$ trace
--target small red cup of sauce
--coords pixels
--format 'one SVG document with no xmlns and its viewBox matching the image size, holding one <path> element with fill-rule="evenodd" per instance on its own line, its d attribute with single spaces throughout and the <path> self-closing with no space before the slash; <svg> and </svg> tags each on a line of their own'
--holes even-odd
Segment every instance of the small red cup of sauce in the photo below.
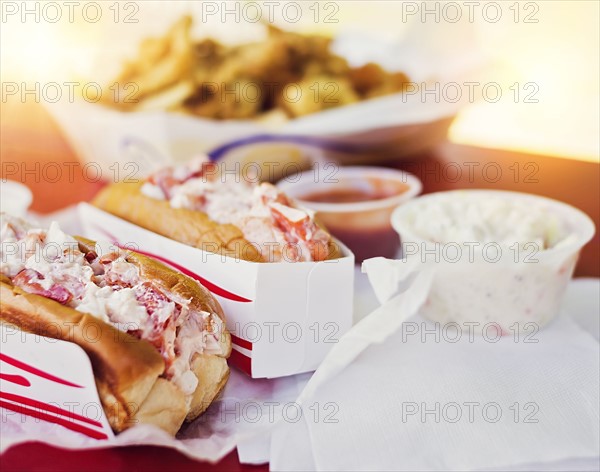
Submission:
<svg viewBox="0 0 600 472">
<path fill-rule="evenodd" d="M 316 212 L 316 218 L 337 238 L 353 251 L 357 265 L 367 258 L 379 256 L 392 258 L 397 255 L 400 245 L 398 233 L 392 228 L 390 220 L 392 211 L 398 206 L 419 194 L 422 188 L 421 182 L 415 176 L 399 170 L 375 167 L 340 167 L 334 170 L 316 169 L 289 176 L 278 182 L 277 186 L 303 206 Z"/>
</svg>

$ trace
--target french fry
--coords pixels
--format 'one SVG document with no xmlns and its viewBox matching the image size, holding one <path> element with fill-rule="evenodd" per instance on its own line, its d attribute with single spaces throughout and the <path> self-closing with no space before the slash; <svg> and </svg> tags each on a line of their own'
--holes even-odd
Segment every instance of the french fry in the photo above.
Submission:
<svg viewBox="0 0 600 472">
<path fill-rule="evenodd" d="M 402 91 L 408 81 L 406 74 L 386 72 L 380 65 L 370 63 L 354 68 L 350 67 L 345 59 L 330 52 L 331 38 L 317 35 L 305 35 L 286 31 L 267 24 L 268 34 L 264 41 L 236 46 L 226 46 L 210 38 L 194 41 L 189 37 L 193 18 L 185 16 L 172 25 L 164 37 L 147 38 L 140 44 L 138 57 L 124 65 L 121 73 L 114 82 L 118 82 L 117 101 L 114 95 L 104 97 L 104 104 L 128 111 L 167 110 L 187 113 L 212 119 L 260 119 L 264 115 L 267 121 L 300 116 L 354 103 L 358 101 Z"/>
</svg>

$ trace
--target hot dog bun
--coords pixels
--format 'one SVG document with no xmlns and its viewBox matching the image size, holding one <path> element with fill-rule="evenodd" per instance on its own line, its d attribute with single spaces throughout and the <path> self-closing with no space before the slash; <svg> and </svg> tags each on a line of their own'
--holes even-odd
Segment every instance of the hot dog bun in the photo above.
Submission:
<svg viewBox="0 0 600 472">
<path fill-rule="evenodd" d="M 136 338 L 89 314 L 83 313 L 44 296 L 29 293 L 13 285 L 8 277 L 2 275 L 0 282 L 0 321 L 32 333 L 76 343 L 86 352 L 91 361 L 100 398 L 111 427 L 118 433 L 138 423 L 153 424 L 172 434 L 176 433 L 186 419 L 190 422 L 204 411 L 221 391 L 229 375 L 226 359 L 231 351 L 230 335 L 223 325 L 219 338 L 220 354 L 195 354 L 190 367 L 200 382 L 190 399 L 175 384 L 163 377 L 165 362 L 157 349 L 148 341 Z M 150 280 L 164 291 L 189 300 L 191 308 L 215 314 L 223 321 L 224 315 L 219 304 L 206 289 L 191 279 L 147 257 L 127 250 L 126 261 L 137 265 L 141 278 Z M 91 241 L 81 238 L 77 238 L 83 252 L 94 246 Z M 86 333 L 97 333 L 92 341 Z"/>
<path fill-rule="evenodd" d="M 259 251 L 245 239 L 240 229 L 231 224 L 220 224 L 211 220 L 205 213 L 182 208 L 172 208 L 168 201 L 152 199 L 141 192 L 142 183 L 126 183 L 120 182 L 109 186 L 101 190 L 92 203 L 101 209 L 149 230 L 179 242 L 204 250 L 249 261 L 262 262 L 262 257 Z"/>
</svg>

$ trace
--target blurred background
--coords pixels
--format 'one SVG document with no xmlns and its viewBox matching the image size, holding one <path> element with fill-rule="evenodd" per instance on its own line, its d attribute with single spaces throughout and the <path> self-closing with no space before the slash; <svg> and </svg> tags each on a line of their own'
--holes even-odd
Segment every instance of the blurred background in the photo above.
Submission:
<svg viewBox="0 0 600 472">
<path fill-rule="evenodd" d="M 98 8 L 86 1 L 74 6 L 58 2 L 18 2 L 2 1 L 1 58 L 3 121 L 18 119 L 16 109 L 5 106 L 21 94 L 14 95 L 5 82 L 16 82 L 21 90 L 25 84 L 90 80 L 103 84 L 115 76 L 125 59 L 135 57 L 139 42 L 146 36 L 164 34 L 171 24 L 186 13 L 194 15 L 193 37 L 198 38 L 210 36 L 230 45 L 265 37 L 265 18 L 287 30 L 324 34 L 346 38 L 358 63 L 366 55 L 360 50 L 361 38 L 366 37 L 384 44 L 379 51 L 366 51 L 367 55 L 403 69 L 412 80 L 440 81 L 442 87 L 455 79 L 457 70 L 463 94 L 469 92 L 463 82 L 473 80 L 483 83 L 499 83 L 482 95 L 481 87 L 474 89 L 474 98 L 462 107 L 449 132 L 449 139 L 454 142 L 598 161 L 599 143 L 599 1 L 479 2 L 404 2 L 374 1 L 302 2 L 289 6 L 287 1 L 266 5 L 260 2 L 105 2 Z M 261 21 L 255 22 L 257 8 L 262 9 Z M 430 102 L 436 98 L 433 92 L 424 99 Z M 496 100 L 498 89 L 502 96 Z"/>
</svg>

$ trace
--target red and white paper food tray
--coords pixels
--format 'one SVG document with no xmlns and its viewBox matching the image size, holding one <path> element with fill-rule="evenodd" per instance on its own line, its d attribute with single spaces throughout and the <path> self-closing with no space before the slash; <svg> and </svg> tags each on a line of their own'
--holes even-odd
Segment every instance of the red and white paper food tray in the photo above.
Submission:
<svg viewBox="0 0 600 472">
<path fill-rule="evenodd" d="M 56 432 L 63 435 L 73 432 L 82 434 L 92 440 L 108 440 L 113 438 L 113 433 L 106 418 L 98 395 L 91 365 L 88 357 L 82 349 L 75 344 L 24 332 L 15 327 L 7 325 L 0 325 L 1 350 L 0 355 L 0 409 L 2 413 L 3 430 L 6 423 L 11 423 L 13 427 L 18 426 L 22 433 L 39 429 L 40 421 L 56 425 Z M 89 333 L 92 337 L 98 333 Z"/>
<path fill-rule="evenodd" d="M 226 315 L 227 326 L 232 334 L 233 348 L 230 362 L 254 378 L 274 378 L 315 370 L 328 351 L 352 325 L 353 303 L 354 255 L 340 244 L 345 257 L 329 261 L 292 263 L 256 263 L 226 257 L 194 248 L 159 235 L 82 202 L 78 209 L 85 236 L 95 240 L 108 241 L 150 256 L 177 269 L 200 282 L 217 297 Z"/>
<path fill-rule="evenodd" d="M 0 454 L 18 444 L 26 442 L 41 442 L 68 449 L 83 450 L 134 445 L 151 445 L 175 449 L 191 458 L 215 462 L 221 459 L 240 444 L 261 439 L 268 442 L 269 435 L 288 407 L 295 408 L 294 401 L 309 378 L 309 374 L 272 379 L 253 379 L 234 368 L 224 390 L 204 414 L 191 423 L 185 423 L 175 438 L 155 426 L 141 423 L 117 435 L 111 431 L 99 399 L 89 358 L 83 350 L 75 344 L 24 332 L 13 326 L 0 324 Z M 86 335 L 91 343 L 97 334 L 91 331 Z"/>
</svg>

